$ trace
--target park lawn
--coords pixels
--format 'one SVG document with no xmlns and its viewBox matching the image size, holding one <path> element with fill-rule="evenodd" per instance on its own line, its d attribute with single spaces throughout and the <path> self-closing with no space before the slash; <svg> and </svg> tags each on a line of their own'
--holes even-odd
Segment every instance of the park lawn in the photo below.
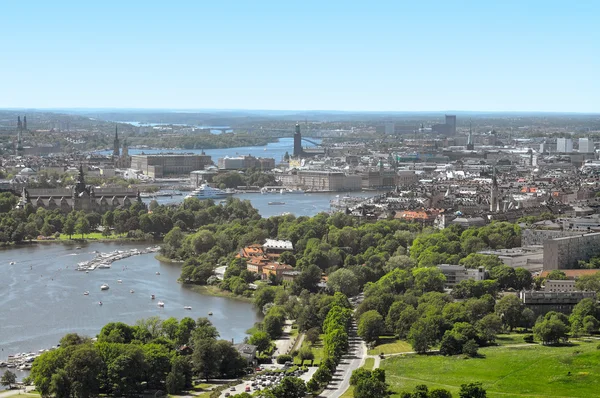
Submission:
<svg viewBox="0 0 600 398">
<path fill-rule="evenodd" d="M 448 390 L 456 397 L 461 384 L 473 382 L 482 382 L 489 398 L 530 397 L 590 397 L 597 396 L 600 389 L 600 350 L 596 349 L 597 343 L 577 343 L 572 346 L 558 347 L 549 347 L 538 345 L 515 347 L 489 347 L 480 349 L 483 358 L 465 359 L 461 356 L 446 357 L 438 355 L 418 355 L 398 356 L 383 360 L 381 366 L 386 372 L 386 379 L 394 393 L 393 397 L 399 397 L 402 391 L 412 391 L 416 385 L 425 384 L 430 388 L 443 388 Z"/>
<path fill-rule="evenodd" d="M 194 390 L 206 390 L 214 386 L 213 384 L 201 383 L 197 384 L 194 384 L 193 387 Z"/>
<path fill-rule="evenodd" d="M 508 334 L 501 334 L 497 335 L 495 343 L 499 345 L 506 345 L 523 344 L 526 342 L 522 339 L 527 335 L 531 335 L 533 333 L 512 333 Z"/>
<path fill-rule="evenodd" d="M 387 354 L 401 353 L 408 352 L 412 352 L 413 350 L 411 346 L 408 342 L 402 340 L 398 340 L 391 336 L 381 336 L 378 341 L 378 345 L 374 349 L 370 349 L 368 352 L 369 355 L 379 355 L 380 353 Z"/>
<path fill-rule="evenodd" d="M 370 357 L 365 359 L 365 364 L 361 367 L 367 370 L 372 370 L 375 362 L 375 359 Z"/>
<path fill-rule="evenodd" d="M 122 240 L 124 236 L 110 235 L 107 237 L 103 236 L 101 232 L 93 232 L 83 235 L 84 239 L 91 240 L 112 240 L 110 239 L 118 240 Z M 59 240 L 65 241 L 74 240 L 81 240 L 81 234 L 74 233 L 71 237 L 73 239 L 69 239 L 69 236 L 65 234 L 60 234 Z"/>
</svg>

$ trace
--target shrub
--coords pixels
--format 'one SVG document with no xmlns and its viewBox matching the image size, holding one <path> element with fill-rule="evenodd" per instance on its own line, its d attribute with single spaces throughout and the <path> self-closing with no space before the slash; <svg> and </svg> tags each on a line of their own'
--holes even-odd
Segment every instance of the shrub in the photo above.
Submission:
<svg viewBox="0 0 600 398">
<path fill-rule="evenodd" d="M 478 354 L 478 344 L 473 340 L 467 340 L 469 341 L 465 342 L 462 348 L 462 353 L 472 358 L 477 356 Z"/>
<path fill-rule="evenodd" d="M 279 355 L 276 360 L 278 364 L 284 364 L 289 361 L 290 363 L 292 360 L 292 356 L 287 354 L 281 354 L 283 355 Z"/>
<path fill-rule="evenodd" d="M 529 343 L 533 343 L 534 341 L 534 336 L 532 334 L 528 334 L 523 337 L 524 342 Z"/>
</svg>

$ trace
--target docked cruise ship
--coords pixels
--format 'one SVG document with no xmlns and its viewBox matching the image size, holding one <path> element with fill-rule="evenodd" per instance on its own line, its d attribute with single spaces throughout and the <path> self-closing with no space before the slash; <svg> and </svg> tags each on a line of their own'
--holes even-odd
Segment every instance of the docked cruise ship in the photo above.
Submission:
<svg viewBox="0 0 600 398">
<path fill-rule="evenodd" d="M 233 192 L 226 191 L 216 188 L 211 187 L 203 183 L 199 188 L 196 189 L 186 196 L 186 199 L 194 197 L 200 199 L 208 199 L 225 198 L 233 194 Z"/>
</svg>

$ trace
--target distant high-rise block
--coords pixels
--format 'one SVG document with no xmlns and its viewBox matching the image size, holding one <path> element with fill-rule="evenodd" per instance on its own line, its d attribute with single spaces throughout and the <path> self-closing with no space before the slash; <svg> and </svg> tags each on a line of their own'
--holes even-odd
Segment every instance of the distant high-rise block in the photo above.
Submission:
<svg viewBox="0 0 600 398">
<path fill-rule="evenodd" d="M 595 149 L 595 147 L 594 142 L 592 141 L 588 138 L 579 138 L 579 152 L 582 153 L 593 153 Z"/>
<path fill-rule="evenodd" d="M 395 132 L 395 123 L 393 122 L 386 122 L 385 125 L 385 134 L 394 134 Z"/>
<path fill-rule="evenodd" d="M 569 153 L 573 152 L 573 143 L 572 139 L 568 138 L 557 138 L 557 152 L 562 153 Z"/>
<path fill-rule="evenodd" d="M 445 123 L 447 126 L 447 131 L 449 135 L 456 135 L 456 115 L 445 115 Z"/>
</svg>

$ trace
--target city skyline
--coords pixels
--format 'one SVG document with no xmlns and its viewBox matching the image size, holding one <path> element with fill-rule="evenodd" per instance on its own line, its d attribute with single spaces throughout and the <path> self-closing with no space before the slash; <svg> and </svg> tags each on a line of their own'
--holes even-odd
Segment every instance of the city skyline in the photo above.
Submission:
<svg viewBox="0 0 600 398">
<path fill-rule="evenodd" d="M 481 4 L 477 2 L 431 2 L 420 4 L 373 3 L 367 6 L 336 2 L 291 4 L 263 1 L 249 5 L 239 2 L 196 4 L 189 2 L 155 5 L 138 2 L 123 4 L 112 1 L 92 5 L 66 0 L 49 4 L 34 1 L 26 11 L 14 4 L 5 6 L 0 35 L 13 38 L 3 48 L 6 61 L 0 65 L 0 73 L 5 77 L 0 95 L 0 108 L 52 109 L 63 108 L 211 110 L 330 110 L 356 112 L 535 112 L 600 113 L 595 93 L 600 90 L 600 81 L 594 72 L 600 68 L 600 55 L 594 50 L 600 34 L 594 27 L 594 17 L 600 10 L 600 6 L 591 2 L 569 5 L 556 1 L 535 1 L 524 3 L 510 1 L 499 4 Z"/>
</svg>

